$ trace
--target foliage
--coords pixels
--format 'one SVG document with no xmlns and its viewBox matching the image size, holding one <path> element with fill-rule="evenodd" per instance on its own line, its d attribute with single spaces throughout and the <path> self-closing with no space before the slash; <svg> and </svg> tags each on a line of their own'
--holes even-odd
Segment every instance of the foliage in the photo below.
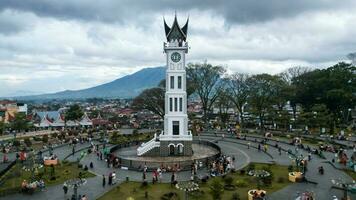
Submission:
<svg viewBox="0 0 356 200">
<path fill-rule="evenodd" d="M 235 192 L 236 193 L 233 193 L 231 200 L 240 200 L 240 198 L 239 194 Z"/>
<path fill-rule="evenodd" d="M 83 112 L 81 108 L 78 104 L 75 104 L 71 106 L 70 107 L 65 113 L 65 121 L 74 120 L 72 121 L 78 120 L 82 117 L 84 113 Z"/>
<path fill-rule="evenodd" d="M 220 90 L 218 93 L 220 94 L 217 99 L 215 103 L 219 110 L 219 116 L 222 123 L 221 126 L 224 127 L 226 126 L 223 126 L 227 123 L 229 115 L 228 112 L 229 108 L 233 107 L 232 106 L 232 103 L 229 96 L 228 90 L 223 88 L 220 88 Z"/>
<path fill-rule="evenodd" d="M 277 95 L 279 95 L 280 90 L 278 86 L 282 80 L 280 77 L 274 75 L 264 74 L 259 74 L 250 77 L 247 81 L 249 88 L 249 94 L 248 101 L 251 106 L 251 113 L 255 114 L 258 117 L 261 129 L 264 129 L 264 124 L 266 115 L 271 107 L 277 103 Z"/>
<path fill-rule="evenodd" d="M 133 100 L 133 102 L 132 106 L 137 109 L 146 109 L 158 115 L 163 118 L 165 113 L 164 109 L 165 89 L 161 87 L 156 87 L 154 88 L 146 89 L 139 95 Z"/>
<path fill-rule="evenodd" d="M 228 176 L 224 178 L 224 181 L 226 185 L 232 185 L 233 183 L 233 177 L 232 176 Z"/>
<path fill-rule="evenodd" d="M 44 143 L 48 143 L 49 137 L 48 139 L 48 135 L 43 135 L 42 138 L 42 142 Z"/>
<path fill-rule="evenodd" d="M 25 143 L 27 147 L 31 147 L 32 143 L 30 139 L 30 137 L 29 139 L 28 137 L 24 139 L 24 143 Z"/>
<path fill-rule="evenodd" d="M 0 121 L 0 134 L 1 136 L 4 132 L 6 128 L 6 124 L 2 121 Z"/>
<path fill-rule="evenodd" d="M 214 178 L 216 179 L 213 179 L 211 184 L 210 187 L 210 192 L 214 200 L 215 199 L 221 199 L 222 193 L 224 192 L 224 188 L 222 182 L 221 184 L 221 180 Z"/>
<path fill-rule="evenodd" d="M 236 182 L 236 186 L 239 187 L 247 187 L 248 183 L 243 179 L 238 179 Z"/>
<path fill-rule="evenodd" d="M 237 110 L 239 113 L 243 113 L 243 108 L 248 98 L 248 86 L 247 81 L 250 75 L 246 74 L 236 73 L 226 78 L 227 88 L 228 92 L 230 93 L 229 97 L 232 102 L 235 106 Z M 244 121 L 244 116 L 240 114 L 240 125 L 242 128 Z"/>
<path fill-rule="evenodd" d="M 25 130 L 29 128 L 29 123 L 26 117 L 26 114 L 21 112 L 15 114 L 15 117 L 13 121 L 11 121 L 10 126 L 12 130 L 21 131 Z"/>
<path fill-rule="evenodd" d="M 356 67 L 346 63 L 342 62 L 326 69 L 320 69 L 308 72 L 296 77 L 292 81 L 292 83 L 296 89 L 296 96 L 295 101 L 303 106 L 307 112 L 313 112 L 312 108 L 316 105 L 320 105 L 324 104 L 331 114 L 334 123 L 330 123 L 329 126 L 333 132 L 334 124 L 347 123 L 348 117 L 348 112 L 349 108 L 353 108 L 355 105 L 356 96 L 352 94 L 356 89 L 356 77 L 355 73 Z"/>
<path fill-rule="evenodd" d="M 190 77 L 191 83 L 195 89 L 196 94 L 198 95 L 201 101 L 204 118 L 205 123 L 207 126 L 208 115 L 211 110 L 214 103 L 219 95 L 220 88 L 223 87 L 223 82 L 221 79 L 224 74 L 226 70 L 220 66 L 214 66 L 210 64 L 206 63 L 197 63 L 195 64 L 188 64 L 187 71 L 187 76 Z"/>
</svg>

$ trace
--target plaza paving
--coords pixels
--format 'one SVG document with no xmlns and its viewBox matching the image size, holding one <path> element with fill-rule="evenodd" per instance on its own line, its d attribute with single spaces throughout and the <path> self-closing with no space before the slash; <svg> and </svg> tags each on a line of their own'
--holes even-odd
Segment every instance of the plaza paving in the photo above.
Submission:
<svg viewBox="0 0 356 200">
<path fill-rule="evenodd" d="M 313 154 L 313 160 L 309 163 L 306 175 L 307 179 L 315 182 L 318 184 L 304 183 L 295 183 L 269 195 L 269 199 L 284 200 L 294 199 L 297 192 L 311 191 L 315 192 L 317 199 L 328 200 L 334 195 L 341 197 L 342 191 L 331 188 L 332 184 L 330 179 L 341 178 L 349 181 L 353 181 L 349 176 L 342 171 L 334 167 L 329 163 L 324 162 L 332 159 L 335 154 L 324 152 L 324 155 L 328 158 L 325 160 Z M 268 141 L 269 147 L 268 152 L 258 151 L 257 147 L 258 143 L 255 143 L 255 137 L 247 137 L 247 140 L 241 140 L 227 136 L 223 139 L 219 134 L 216 138 L 213 134 L 204 134 L 194 139 L 211 141 L 216 142 L 221 147 L 223 154 L 236 157 L 234 165 L 237 169 L 241 169 L 251 162 L 268 163 L 275 163 L 283 165 L 291 165 L 291 157 L 284 151 L 280 156 L 276 147 L 274 149 L 275 141 Z M 126 177 L 133 181 L 142 181 L 142 172 L 131 171 L 119 169 L 108 168 L 105 162 L 98 159 L 95 154 L 89 154 L 82 159 L 81 163 L 87 165 L 91 162 L 95 163 L 92 172 L 98 176 L 88 179 L 87 184 L 79 188 L 78 193 L 87 195 L 91 199 L 96 199 L 114 187 L 106 185 L 106 187 L 102 187 L 102 175 L 105 174 L 106 176 L 111 172 L 115 171 L 118 178 L 118 184 L 126 179 Z M 33 200 L 52 199 L 57 200 L 68 199 L 72 193 L 71 189 L 66 196 L 63 194 L 62 185 L 58 185 L 47 188 L 45 192 L 37 192 L 32 195 L 15 194 L 0 198 L 6 200 L 22 200 L 20 199 Z M 74 156 L 70 156 L 72 153 L 72 148 L 68 145 L 54 149 L 54 151 L 61 160 L 68 156 L 68 160 L 76 161 L 82 151 L 76 152 Z M 190 171 L 178 172 L 178 181 L 190 180 Z M 285 150 L 291 149 L 294 150 L 294 146 L 279 142 L 279 145 Z M 164 173 L 162 182 L 170 182 L 171 173 Z M 317 172 L 317 168 L 322 165 L 325 170 L 325 174 L 320 176 Z M 89 143 L 79 144 L 76 146 L 76 150 L 89 147 Z M 207 170 L 199 170 L 198 176 L 202 176 L 207 174 Z M 299 154 L 307 155 L 307 151 L 299 150 Z M 352 195 L 352 199 L 356 199 L 356 195 Z M 247 145 L 248 141 L 250 144 L 250 149 Z M 150 174 L 148 174 L 148 180 L 150 180 Z M 352 150 L 348 150 L 349 155 Z M 336 164 L 336 167 L 341 167 Z M 257 139 L 257 142 L 261 140 Z"/>
</svg>

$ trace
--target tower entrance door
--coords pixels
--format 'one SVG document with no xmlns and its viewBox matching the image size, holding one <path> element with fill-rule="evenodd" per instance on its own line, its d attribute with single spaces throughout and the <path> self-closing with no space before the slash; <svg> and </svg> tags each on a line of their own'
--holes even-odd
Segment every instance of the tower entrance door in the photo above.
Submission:
<svg viewBox="0 0 356 200">
<path fill-rule="evenodd" d="M 169 155 L 174 155 L 175 151 L 175 146 L 174 145 L 170 145 L 169 148 Z"/>
</svg>

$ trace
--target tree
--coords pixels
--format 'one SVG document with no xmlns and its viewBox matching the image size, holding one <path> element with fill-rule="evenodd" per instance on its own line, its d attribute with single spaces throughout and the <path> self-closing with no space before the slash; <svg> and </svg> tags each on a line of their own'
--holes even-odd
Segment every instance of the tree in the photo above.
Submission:
<svg viewBox="0 0 356 200">
<path fill-rule="evenodd" d="M 6 128 L 6 124 L 2 121 L 0 121 L 0 134 L 1 136 L 4 132 Z"/>
<path fill-rule="evenodd" d="M 66 123 L 66 122 L 70 120 L 75 121 L 80 119 L 83 115 L 84 114 L 81 108 L 78 104 L 75 104 L 71 106 L 70 107 L 65 113 L 65 125 Z"/>
<path fill-rule="evenodd" d="M 164 118 L 165 111 L 164 108 L 165 104 L 164 103 L 165 96 L 165 92 L 164 88 L 160 87 L 156 87 L 154 88 L 144 90 L 139 96 L 137 96 L 133 101 L 133 107 L 137 109 L 146 109 L 158 115 L 162 118 Z"/>
<path fill-rule="evenodd" d="M 24 143 L 25 143 L 27 147 L 31 147 L 32 143 L 30 139 L 30 137 L 29 139 L 28 137 L 24 139 Z"/>
<path fill-rule="evenodd" d="M 190 77 L 191 83 L 194 88 L 196 93 L 199 97 L 201 101 L 202 105 L 205 126 L 208 126 L 208 115 L 211 110 L 214 103 L 218 97 L 220 89 L 223 85 L 222 77 L 225 73 L 226 70 L 220 66 L 214 66 L 210 64 L 206 63 L 202 64 L 198 63 L 196 64 L 188 64 L 187 71 L 187 77 Z"/>
<path fill-rule="evenodd" d="M 262 130 L 264 129 L 264 125 L 265 119 L 267 112 L 276 102 L 277 89 L 276 89 L 278 81 L 279 81 L 279 77 L 267 74 L 257 74 L 259 75 L 254 75 L 252 76 L 247 80 L 249 89 L 249 93 L 248 102 L 252 107 L 252 113 L 256 115 L 258 117 L 260 125 Z"/>
<path fill-rule="evenodd" d="M 224 187 L 222 183 L 219 179 L 215 178 L 212 182 L 210 186 L 210 192 L 214 200 L 218 200 L 222 198 L 221 197 L 224 191 Z"/>
<path fill-rule="evenodd" d="M 356 96 L 353 94 L 356 90 L 356 67 L 346 63 L 342 62 L 326 69 L 312 71 L 301 75 L 292 80 L 296 90 L 296 102 L 301 104 L 309 112 L 313 106 L 317 104 L 324 104 L 330 111 L 332 115 L 334 123 L 331 123 L 331 132 L 333 132 L 335 127 L 339 122 L 338 118 L 342 118 L 343 113 L 348 112 L 349 108 L 353 108 L 355 105 Z"/>
<path fill-rule="evenodd" d="M 240 120 L 240 125 L 242 129 L 244 122 L 244 120 L 243 109 L 245 104 L 246 104 L 248 96 L 248 88 L 247 81 L 250 75 L 246 74 L 237 73 L 232 75 L 226 79 L 227 85 L 228 90 L 230 99 L 235 106 L 238 112 L 239 112 Z"/>
<path fill-rule="evenodd" d="M 223 127 L 225 127 L 226 124 L 228 120 L 229 115 L 228 112 L 229 108 L 233 107 L 232 106 L 232 103 L 229 96 L 228 92 L 229 91 L 224 88 L 220 88 L 220 90 L 218 93 L 220 94 L 217 99 L 215 103 L 219 110 L 219 117 L 221 121 Z"/>
<path fill-rule="evenodd" d="M 296 89 L 294 84 L 293 83 L 294 80 L 298 77 L 302 75 L 311 71 L 313 71 L 311 69 L 307 67 L 303 67 L 297 66 L 298 67 L 293 67 L 289 68 L 283 72 L 278 75 L 282 78 L 282 80 L 289 86 L 287 86 L 285 91 L 288 92 L 288 99 L 292 108 L 293 112 L 293 118 L 296 119 L 297 117 L 297 110 L 296 93 Z"/>
<path fill-rule="evenodd" d="M 12 130 L 21 131 L 25 130 L 29 128 L 29 123 L 26 117 L 26 114 L 24 113 L 16 113 L 15 116 L 14 120 L 10 123 L 10 126 Z"/>
</svg>

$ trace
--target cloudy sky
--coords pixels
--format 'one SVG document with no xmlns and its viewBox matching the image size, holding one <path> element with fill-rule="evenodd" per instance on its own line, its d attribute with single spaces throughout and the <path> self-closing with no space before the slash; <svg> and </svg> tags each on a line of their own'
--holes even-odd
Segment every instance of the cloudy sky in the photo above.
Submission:
<svg viewBox="0 0 356 200">
<path fill-rule="evenodd" d="M 164 55 L 162 51 L 162 43 L 165 39 L 163 25 L 163 15 L 169 24 L 171 24 L 176 10 L 180 24 L 185 23 L 186 18 L 190 16 L 188 38 L 191 48 L 187 58 L 189 62 L 201 62 L 207 59 L 210 63 L 225 65 L 230 72 L 260 73 L 264 72 L 274 74 L 294 66 L 325 67 L 345 59 L 345 54 L 356 51 L 356 0 L 350 0 L 240 0 L 180 0 L 176 1 L 160 0 L 59 0 L 0 0 L 0 96 L 10 96 L 20 94 L 43 93 L 86 88 L 110 81 L 144 68 L 164 65 Z"/>
</svg>

